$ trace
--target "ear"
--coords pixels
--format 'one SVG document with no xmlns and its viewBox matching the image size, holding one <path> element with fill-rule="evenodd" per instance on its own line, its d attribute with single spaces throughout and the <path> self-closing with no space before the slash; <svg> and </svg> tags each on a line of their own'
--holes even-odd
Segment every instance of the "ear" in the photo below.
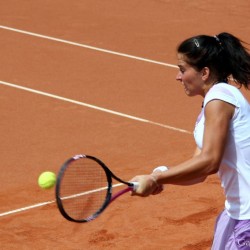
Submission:
<svg viewBox="0 0 250 250">
<path fill-rule="evenodd" d="M 203 81 L 207 81 L 210 76 L 210 69 L 208 67 L 204 67 L 201 72 L 202 73 L 202 77 Z"/>
</svg>

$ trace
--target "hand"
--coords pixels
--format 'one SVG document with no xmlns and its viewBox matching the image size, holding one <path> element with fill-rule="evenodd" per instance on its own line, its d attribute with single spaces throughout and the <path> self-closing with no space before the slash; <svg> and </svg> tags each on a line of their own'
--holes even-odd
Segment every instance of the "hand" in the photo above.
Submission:
<svg viewBox="0 0 250 250">
<path fill-rule="evenodd" d="M 160 193 L 163 191 L 164 187 L 161 183 L 161 185 L 159 185 L 156 180 L 158 174 L 159 175 L 163 172 L 168 170 L 168 167 L 164 166 L 157 166 L 153 171 L 151 175 L 142 175 L 134 177 L 131 181 L 132 182 L 138 182 L 138 187 L 134 192 L 133 190 L 132 195 L 135 195 L 145 197 L 151 195 L 155 195 Z"/>
<path fill-rule="evenodd" d="M 156 194 L 162 191 L 161 188 L 162 187 L 158 185 L 154 176 L 152 175 L 141 175 L 133 178 L 130 182 L 138 182 L 138 187 L 136 190 L 132 191 L 132 195 L 138 195 L 136 196 L 146 197 L 152 194 Z"/>
</svg>

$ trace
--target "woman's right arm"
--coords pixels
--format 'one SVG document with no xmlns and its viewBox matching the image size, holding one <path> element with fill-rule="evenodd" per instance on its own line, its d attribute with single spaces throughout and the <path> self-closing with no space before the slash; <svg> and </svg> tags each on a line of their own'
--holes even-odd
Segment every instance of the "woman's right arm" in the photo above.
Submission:
<svg viewBox="0 0 250 250">
<path fill-rule="evenodd" d="M 203 176 L 205 177 L 199 177 L 199 178 L 184 182 L 183 182 L 179 185 L 187 186 L 196 184 L 204 182 L 206 180 L 207 176 Z M 198 147 L 196 147 L 193 157 L 194 157 L 198 156 L 201 152 L 201 149 Z"/>
</svg>

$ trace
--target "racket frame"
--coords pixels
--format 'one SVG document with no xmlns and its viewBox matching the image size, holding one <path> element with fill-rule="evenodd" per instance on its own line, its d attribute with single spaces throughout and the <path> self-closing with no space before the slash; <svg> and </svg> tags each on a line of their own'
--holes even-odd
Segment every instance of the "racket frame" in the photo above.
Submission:
<svg viewBox="0 0 250 250">
<path fill-rule="evenodd" d="M 56 199 L 57 205 L 59 210 L 63 216 L 65 218 L 70 221 L 82 223 L 84 222 L 88 222 L 94 219 L 100 215 L 107 207 L 109 204 L 121 195 L 134 189 L 136 184 L 124 181 L 112 173 L 110 169 L 100 160 L 94 156 L 79 154 L 67 160 L 62 166 L 58 173 L 57 178 L 55 192 Z M 104 203 L 102 205 L 94 214 L 84 219 L 75 219 L 68 215 L 64 208 L 63 204 L 63 200 L 64 198 L 60 196 L 61 181 L 67 168 L 71 166 L 71 163 L 80 159 L 85 158 L 90 159 L 94 161 L 100 165 L 103 169 L 106 175 L 107 179 L 107 191 Z M 127 188 L 124 189 L 120 191 L 113 196 L 112 195 L 112 179 L 114 179 L 123 184 L 127 185 Z"/>
</svg>

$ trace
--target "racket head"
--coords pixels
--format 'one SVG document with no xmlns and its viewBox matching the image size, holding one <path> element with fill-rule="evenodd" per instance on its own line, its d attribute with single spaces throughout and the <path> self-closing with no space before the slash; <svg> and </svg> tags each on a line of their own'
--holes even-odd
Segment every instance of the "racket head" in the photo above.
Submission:
<svg viewBox="0 0 250 250">
<path fill-rule="evenodd" d="M 102 161 L 92 156 L 84 155 L 76 155 L 65 162 L 58 173 L 56 185 L 56 201 L 60 212 L 67 220 L 77 222 L 87 222 L 96 218 L 108 205 L 111 199 L 112 193 L 112 174 Z"/>
</svg>

